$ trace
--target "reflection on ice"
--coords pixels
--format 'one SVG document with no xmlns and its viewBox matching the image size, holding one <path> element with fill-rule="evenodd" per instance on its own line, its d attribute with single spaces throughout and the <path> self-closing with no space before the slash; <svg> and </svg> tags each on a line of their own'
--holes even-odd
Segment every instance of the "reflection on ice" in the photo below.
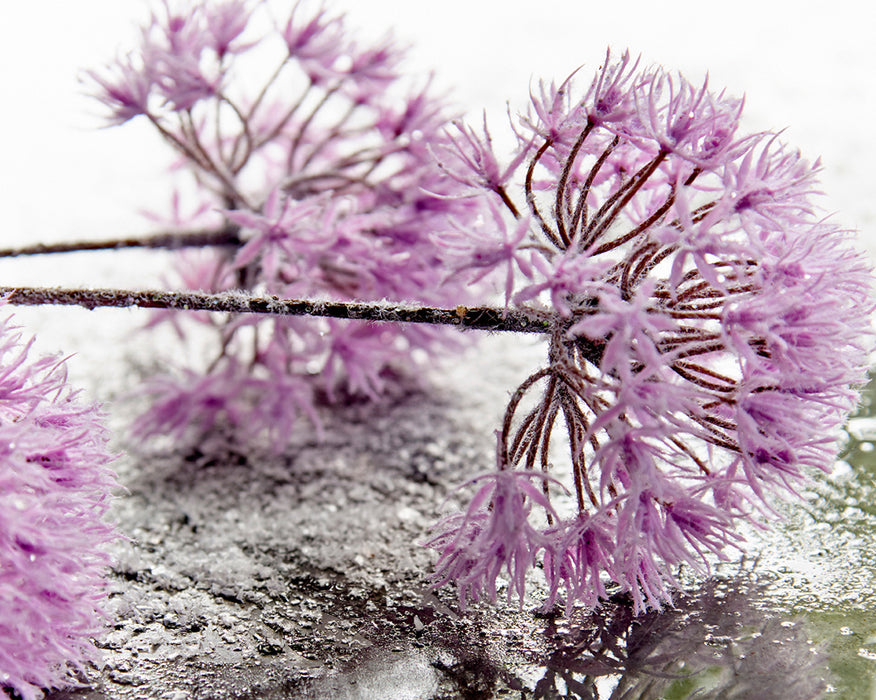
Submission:
<svg viewBox="0 0 876 700">
<path fill-rule="evenodd" d="M 574 619 L 567 631 L 559 631 L 566 623 L 559 619 L 550 623 L 543 632 L 556 646 L 539 662 L 545 671 L 535 687 L 535 698 L 578 698 L 590 700 L 617 700 L 629 698 L 757 698 L 761 700 L 820 697 L 828 688 L 826 658 L 808 637 L 804 620 L 789 620 L 763 609 L 766 585 L 742 576 L 729 580 L 712 579 L 704 583 L 700 590 L 679 597 L 673 608 L 633 618 L 630 606 L 623 601 L 610 602 L 604 610 Z"/>
<path fill-rule="evenodd" d="M 601 611 L 535 618 L 523 613 L 534 627 L 525 632 L 514 624 L 500 631 L 509 653 L 498 653 L 492 644 L 469 635 L 427 634 L 416 646 L 372 647 L 337 673 L 297 685 L 298 697 L 363 699 L 373 697 L 438 698 L 461 697 L 495 698 L 514 697 L 554 700 L 677 700 L 694 697 L 699 699 L 802 700 L 818 698 L 831 689 L 826 654 L 809 636 L 806 622 L 770 609 L 769 584 L 756 579 L 755 575 L 741 574 L 735 577 L 712 579 L 676 600 L 673 608 L 634 617 L 630 601 L 620 598 L 608 601 Z M 448 622 L 437 616 L 426 628 L 435 633 Z"/>
</svg>

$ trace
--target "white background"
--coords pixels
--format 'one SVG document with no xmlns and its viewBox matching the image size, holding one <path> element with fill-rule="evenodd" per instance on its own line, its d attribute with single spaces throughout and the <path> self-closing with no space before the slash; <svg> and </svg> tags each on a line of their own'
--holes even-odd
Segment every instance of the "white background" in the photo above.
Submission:
<svg viewBox="0 0 876 700">
<path fill-rule="evenodd" d="M 397 0 L 334 0 L 329 7 L 350 14 L 350 24 L 375 37 L 392 27 L 398 38 L 412 46 L 409 64 L 415 74 L 434 69 L 440 86 L 451 88 L 454 100 L 472 115 L 487 107 L 498 132 L 506 99 L 519 108 L 524 104 L 530 84 L 539 77 L 561 79 L 583 63 L 582 82 L 587 80 L 588 66 L 597 67 L 607 46 L 642 54 L 646 63 L 659 62 L 698 81 L 708 70 L 712 86 L 747 96 L 747 124 L 752 129 L 787 129 L 785 138 L 811 157 L 823 156 L 831 209 L 841 211 L 841 221 L 876 237 L 873 196 L 876 162 L 876 11 L 873 3 L 844 0 L 825 2 L 774 2 L 763 0 L 657 2 L 649 0 L 598 3 L 585 0 L 443 0 L 439 3 Z M 0 206 L 3 212 L 2 241 L 16 241 L 22 237 L 51 238 L 87 233 L 112 234 L 116 226 L 137 224 L 129 213 L 141 206 L 140 195 L 161 173 L 154 151 L 143 149 L 145 124 L 98 131 L 97 106 L 83 97 L 76 73 L 109 60 L 135 36 L 135 23 L 148 16 L 146 0 L 44 0 L 26 3 L 3 0 L 0 16 L 0 84 L 4 101 L 0 113 Z M 291 0 L 279 0 L 275 5 L 291 7 Z"/>
<path fill-rule="evenodd" d="M 784 2 L 741 0 L 722 4 L 691 0 L 681 2 L 557 0 L 443 0 L 439 3 L 398 0 L 333 0 L 328 7 L 349 13 L 349 25 L 376 39 L 391 27 L 400 41 L 411 46 L 408 65 L 416 78 L 434 70 L 438 87 L 448 90 L 455 104 L 475 119 L 487 108 L 495 135 L 504 129 L 506 99 L 514 111 L 525 107 L 530 87 L 540 78 L 560 80 L 583 64 L 581 83 L 589 83 L 589 72 L 600 64 L 608 45 L 617 53 L 627 47 L 647 64 L 658 62 L 699 82 L 708 71 L 712 87 L 747 97 L 745 129 L 786 129 L 783 138 L 812 158 L 823 157 L 824 206 L 842 225 L 858 229 L 864 246 L 876 254 L 876 11 L 873 4 L 851 0 Z M 32 2 L 2 1 L 0 12 L 0 136 L 0 247 L 70 238 L 108 237 L 144 231 L 149 225 L 136 211 L 167 207 L 169 190 L 164 173 L 167 152 L 144 123 L 133 122 L 117 128 L 101 129 L 100 104 L 84 95 L 79 79 L 84 69 L 99 67 L 132 43 L 149 7 L 145 0 L 43 0 Z M 147 272 L 151 258 L 141 252 L 100 257 L 86 254 L 47 259 L 0 261 L 0 284 L 154 284 Z M 283 15 L 293 0 L 271 0 Z"/>
</svg>

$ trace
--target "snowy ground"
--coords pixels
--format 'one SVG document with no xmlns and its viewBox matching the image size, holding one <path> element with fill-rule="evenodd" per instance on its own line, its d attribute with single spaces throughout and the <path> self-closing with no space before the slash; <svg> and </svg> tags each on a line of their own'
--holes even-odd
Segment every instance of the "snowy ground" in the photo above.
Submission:
<svg viewBox="0 0 876 700">
<path fill-rule="evenodd" d="M 385 407 L 351 406 L 327 416 L 326 438 L 318 442 L 304 434 L 281 457 L 233 447 L 129 451 L 119 464 L 120 480 L 130 492 L 116 503 L 120 529 L 131 539 L 116 548 L 109 609 L 114 625 L 102 643 L 106 665 L 91 672 L 82 690 L 52 693 L 51 698 L 171 698 L 424 698 L 554 697 L 562 689 L 606 698 L 632 688 L 653 698 L 661 687 L 677 693 L 704 683 L 756 698 L 814 697 L 826 687 L 828 671 L 824 654 L 812 649 L 804 621 L 771 606 L 769 586 L 735 563 L 718 580 L 693 582 L 674 610 L 632 621 L 629 605 L 617 600 L 594 616 L 538 613 L 539 585 L 525 605 L 476 606 L 462 614 L 451 590 L 430 592 L 426 579 L 433 556 L 420 545 L 446 498 L 467 478 L 491 464 L 491 435 L 509 388 L 539 359 L 539 347 L 527 341 L 492 337 L 439 377 L 447 388 L 403 393 Z M 676 680 L 693 672 L 695 681 Z"/>
</svg>

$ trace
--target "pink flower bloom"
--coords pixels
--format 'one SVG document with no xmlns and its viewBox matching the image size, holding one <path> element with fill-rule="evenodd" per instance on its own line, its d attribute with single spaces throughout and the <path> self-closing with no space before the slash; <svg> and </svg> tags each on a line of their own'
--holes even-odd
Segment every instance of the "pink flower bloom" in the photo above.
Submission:
<svg viewBox="0 0 876 700">
<path fill-rule="evenodd" d="M 425 135 L 439 133 L 446 123 L 445 106 L 433 99 L 429 91 L 432 81 L 430 77 L 423 88 L 411 92 L 403 102 L 382 105 L 378 107 L 379 117 L 375 126 L 386 139 L 391 142 L 396 139 L 412 139 L 411 145 L 421 144 Z"/>
<path fill-rule="evenodd" d="M 554 544 L 545 548 L 544 569 L 550 592 L 544 608 L 551 608 L 556 601 L 561 587 L 565 588 L 567 612 L 571 612 L 573 604 L 578 601 L 590 608 L 600 607 L 600 600 L 608 597 L 602 575 L 611 572 L 614 543 L 614 524 L 605 513 L 588 515 L 580 514 L 572 521 L 562 523 L 547 531 L 546 535 L 557 540 Z"/>
<path fill-rule="evenodd" d="M 167 0 L 159 3 L 134 55 L 152 107 L 148 119 L 182 159 L 174 174 L 194 173 L 198 201 L 224 216 L 226 224 L 238 229 L 242 245 L 217 248 L 215 255 L 192 264 L 191 254 L 180 259 L 180 281 L 186 286 L 216 291 L 244 289 L 273 296 L 341 300 L 391 300 L 441 306 L 464 304 L 474 299 L 478 287 L 446 273 L 453 253 L 437 242 L 433 234 L 456 227 L 469 228 L 489 210 L 435 163 L 432 153 L 449 149 L 445 104 L 425 88 L 409 92 L 401 84 L 399 68 L 402 53 L 389 38 L 367 44 L 349 35 L 342 17 L 296 3 L 288 17 L 273 28 L 266 2 Z M 416 374 L 441 348 L 457 343 L 439 330 L 316 320 L 210 319 L 196 318 L 216 328 L 218 352 L 206 372 L 177 371 L 178 381 L 163 376 L 148 390 L 156 403 L 138 427 L 143 436 L 169 431 L 179 438 L 198 434 L 182 423 L 207 431 L 229 428 L 239 435 L 275 434 L 267 412 L 254 411 L 249 402 L 258 400 L 256 385 L 275 376 L 288 390 L 290 415 L 315 418 L 317 397 L 342 401 L 352 395 L 376 399 L 389 388 L 388 373 Z M 280 64 L 261 74 L 241 71 L 241 50 L 252 47 L 252 54 L 278 41 L 287 48 Z M 509 266 L 525 271 L 527 259 L 509 242 Z M 187 333 L 178 314 L 160 316 Z M 243 416 L 255 416 L 268 422 L 246 421 Z"/>
<path fill-rule="evenodd" d="M 567 331 L 570 338 L 581 334 L 593 340 L 608 339 L 603 350 L 600 368 L 605 375 L 619 373 L 621 377 L 634 367 L 640 372 L 648 372 L 664 362 L 656 343 L 661 334 L 677 330 L 679 326 L 678 321 L 667 317 L 652 305 L 655 282 L 647 280 L 632 299 L 626 301 L 620 294 L 601 291 L 597 294 L 598 302 L 595 306 L 594 313 L 585 315 Z"/>
<path fill-rule="evenodd" d="M 330 401 L 335 401 L 345 393 L 361 396 L 377 401 L 386 390 L 385 370 L 392 364 L 391 352 L 395 351 L 398 359 L 402 360 L 404 356 L 404 347 L 398 343 L 397 334 L 391 329 L 384 328 L 377 324 L 353 324 L 329 321 L 327 326 L 330 330 L 330 340 L 326 349 L 325 359 L 320 371 Z"/>
<path fill-rule="evenodd" d="M 102 75 L 96 71 L 88 71 L 85 75 L 96 84 L 97 90 L 94 96 L 109 109 L 109 124 L 119 125 L 135 117 L 149 112 L 149 99 L 153 84 L 153 77 L 134 64 L 134 60 L 130 55 L 120 59 Z"/>
<path fill-rule="evenodd" d="M 631 66 L 629 52 L 625 51 L 617 63 L 611 63 L 611 50 L 607 50 L 603 65 L 595 77 L 583 99 L 582 104 L 590 121 L 595 124 L 604 125 L 616 122 L 623 123 L 634 113 L 635 109 L 632 97 L 632 90 L 635 86 L 630 84 L 636 75 L 639 58 Z"/>
<path fill-rule="evenodd" d="M 797 151 L 790 152 L 773 136 L 758 152 L 752 149 L 738 162 L 729 163 L 724 174 L 724 187 L 732 201 L 732 206 L 742 219 L 744 225 L 748 218 L 765 218 L 774 226 L 782 227 L 783 223 L 799 218 L 802 222 L 816 214 L 810 197 L 819 193 L 817 182 L 817 174 L 820 168 L 819 161 L 811 164 Z"/>
<path fill-rule="evenodd" d="M 153 12 L 149 24 L 142 28 L 140 46 L 108 69 L 109 76 L 90 71 L 85 75 L 97 85 L 95 96 L 110 109 L 110 124 L 120 124 L 136 116 L 147 114 L 153 119 L 193 109 L 197 103 L 214 98 L 220 90 L 224 76 L 222 60 L 227 54 L 243 50 L 235 42 L 248 23 L 249 15 L 246 0 L 233 0 L 213 6 L 194 0 L 186 0 L 172 8 L 170 0 L 164 0 L 158 10 Z"/>
<path fill-rule="evenodd" d="M 468 599 L 477 601 L 484 597 L 491 601 L 496 600 L 496 579 L 504 569 L 511 582 L 506 595 L 509 601 L 516 595 L 522 606 L 526 587 L 525 575 L 533 565 L 539 552 L 549 542 L 545 536 L 528 523 L 533 505 L 556 517 L 541 488 L 532 484 L 532 478 L 542 481 L 546 478 L 543 474 L 504 470 L 474 479 L 471 483 L 482 484 L 472 500 L 467 513 L 451 515 L 436 526 L 438 533 L 426 544 L 440 553 L 433 580 L 436 586 L 453 580 L 459 588 L 460 603 L 463 607 Z"/>
<path fill-rule="evenodd" d="M 242 45 L 235 43 L 246 28 L 252 11 L 250 0 L 226 0 L 221 3 L 215 3 L 205 15 L 206 30 L 210 38 L 210 46 L 216 53 L 220 60 L 229 52 L 234 53 L 252 47 L 251 43 Z"/>
<path fill-rule="evenodd" d="M 193 372 L 185 372 L 183 377 L 158 376 L 151 379 L 144 387 L 144 392 L 154 397 L 152 409 L 133 427 L 134 436 L 162 433 L 179 442 L 193 428 L 200 434 L 206 434 L 218 428 L 220 416 L 232 426 L 240 425 L 244 419 L 238 400 L 245 391 L 242 381 L 243 374 L 238 367 L 228 364 L 222 374 L 212 373 L 206 376 L 200 376 Z"/>
<path fill-rule="evenodd" d="M 326 9 L 322 8 L 310 17 L 302 20 L 297 16 L 302 3 L 296 2 L 282 32 L 290 57 L 300 61 L 311 80 L 320 81 L 324 75 L 328 74 L 348 49 L 348 41 L 345 34 L 343 17 L 329 16 Z"/>
<path fill-rule="evenodd" d="M 297 202 L 275 189 L 268 197 L 261 213 L 233 210 L 226 212 L 227 219 L 242 228 L 244 237 L 249 239 L 236 254 L 232 265 L 238 269 L 244 269 L 258 260 L 258 264 L 264 268 L 267 279 L 273 281 L 278 279 L 281 259 L 290 252 L 290 247 L 294 245 L 294 233 L 298 230 L 301 220 L 311 216 L 318 210 L 315 202 Z M 295 254 L 293 248 L 290 253 Z"/>
<path fill-rule="evenodd" d="M 108 466 L 113 457 L 107 449 L 107 436 L 98 407 L 85 404 L 67 387 L 63 363 L 55 359 L 28 360 L 28 350 L 8 318 L 0 322 L 0 355 L 3 367 L 0 377 L 0 588 L 0 695 L 6 698 L 5 689 L 26 700 L 42 697 L 41 689 L 63 686 L 70 680 L 69 671 L 99 657 L 93 641 L 103 630 L 104 573 L 109 562 L 103 546 L 116 537 L 111 525 L 104 521 L 116 481 Z"/>
<path fill-rule="evenodd" d="M 521 121 L 526 127 L 552 143 L 569 143 L 574 141 L 586 122 L 586 115 L 573 100 L 571 95 L 572 75 L 557 87 L 553 81 L 549 84 L 539 81 L 539 95 L 531 94 L 531 113 Z"/>
<path fill-rule="evenodd" d="M 722 165 L 747 150 L 752 142 L 757 140 L 757 134 L 737 142 L 734 138 L 744 101 L 709 93 L 707 80 L 697 89 L 680 75 L 676 78 L 658 68 L 638 84 L 633 94 L 636 103 L 638 120 L 630 125 L 630 134 L 635 137 L 641 125 L 642 135 L 657 142 L 662 150 L 674 153 L 704 169 L 709 169 L 713 165 Z"/>
<path fill-rule="evenodd" d="M 153 82 L 165 105 L 175 112 L 191 110 L 196 103 L 214 96 L 219 88 L 221 73 L 218 68 L 212 69 L 207 65 L 208 57 L 206 53 L 214 40 L 203 13 L 217 11 L 193 0 L 186 0 L 178 10 L 171 9 L 170 0 L 163 0 L 163 12 L 152 14 L 151 24 L 143 30 L 143 42 L 141 53 L 145 72 L 153 77 Z M 224 16 L 225 7 L 218 10 Z"/>
<path fill-rule="evenodd" d="M 484 113 L 483 130 L 483 138 L 461 121 L 454 121 L 453 125 L 459 135 L 449 134 L 449 143 L 442 155 L 448 156 L 441 165 L 449 175 L 461 183 L 471 187 L 491 189 L 499 194 L 528 154 L 527 148 L 521 148 L 511 162 L 503 167 L 499 163 L 493 151 L 492 140 L 487 126 L 486 115 Z"/>
<path fill-rule="evenodd" d="M 362 48 L 352 44 L 349 56 L 349 64 L 336 64 L 335 68 L 345 80 L 343 89 L 354 103 L 363 105 L 373 103 L 380 104 L 382 95 L 387 87 L 397 80 L 401 75 L 398 69 L 403 53 L 395 44 L 391 37 L 387 36 L 378 44 Z"/>
<path fill-rule="evenodd" d="M 552 256 L 548 259 L 538 255 L 531 257 L 532 265 L 540 274 L 533 283 L 521 288 L 514 295 L 513 299 L 516 304 L 536 300 L 540 301 L 545 292 L 552 308 L 563 317 L 571 317 L 574 303 L 569 301 L 575 299 L 579 302 L 600 291 L 602 286 L 598 281 L 611 265 L 604 261 L 595 261 L 570 251 L 566 255 Z M 530 279 L 536 276 L 529 274 Z"/>
<path fill-rule="evenodd" d="M 765 134 L 738 135 L 742 102 L 658 70 L 639 71 L 626 54 L 616 63 L 606 62 L 581 100 L 574 99 L 571 78 L 558 88 L 542 86 L 522 127 L 533 135 L 510 160 L 529 159 L 519 184 L 503 175 L 503 198 L 495 188 L 497 158 L 473 137 L 455 140 L 459 162 L 468 164 L 467 188 L 477 188 L 503 220 L 492 225 L 499 233 L 514 229 L 514 251 L 532 251 L 528 274 L 507 276 L 513 258 L 506 234 L 451 241 L 456 249 L 472 255 L 460 268 L 477 268 L 478 278 L 503 280 L 513 302 L 553 316 L 548 365 L 529 376 L 513 395 L 502 424 L 498 462 L 506 482 L 512 469 L 526 475 L 536 468 L 564 480 L 576 497 L 557 522 L 535 523 L 522 506 L 505 511 L 525 535 L 518 563 L 543 566 L 552 605 L 564 590 L 569 613 L 577 602 L 592 608 L 611 590 L 629 593 L 637 612 L 671 601 L 679 563 L 703 570 L 737 544 L 736 523 L 768 510 L 777 490 L 797 494 L 808 473 L 829 468 L 837 452 L 836 431 L 856 401 L 873 345 L 870 265 L 843 231 L 820 219 L 811 196 L 817 192 L 816 166 Z M 455 534 L 442 537 L 436 585 L 448 580 L 479 590 L 495 590 L 495 577 L 506 577 L 518 588 L 525 575 L 517 568 L 478 566 L 478 555 L 511 548 L 504 539 L 515 524 L 490 529 L 480 493 L 466 515 L 443 521 Z M 565 441 L 570 463 L 558 465 L 554 445 Z M 550 488 L 538 509 L 559 508 Z"/>
<path fill-rule="evenodd" d="M 452 265 L 452 276 L 462 273 L 472 282 L 478 282 L 501 265 L 505 267 L 504 299 L 506 310 L 509 305 L 518 274 L 531 279 L 533 275 L 533 268 L 530 262 L 530 257 L 522 244 L 529 240 L 530 222 L 526 219 L 517 220 L 513 233 L 508 231 L 505 219 L 491 202 L 492 221 L 474 229 L 460 230 L 441 234 L 435 238 L 438 244 L 453 251 L 454 255 L 458 256 L 459 262 Z M 501 245 L 497 247 L 497 232 L 501 238 Z M 486 228 L 486 233 L 479 233 L 479 228 Z"/>
</svg>

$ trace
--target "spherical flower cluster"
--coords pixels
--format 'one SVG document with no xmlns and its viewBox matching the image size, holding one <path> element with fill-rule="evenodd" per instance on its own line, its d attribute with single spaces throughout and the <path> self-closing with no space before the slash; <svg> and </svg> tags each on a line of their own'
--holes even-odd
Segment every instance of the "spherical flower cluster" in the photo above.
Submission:
<svg viewBox="0 0 876 700">
<path fill-rule="evenodd" d="M 97 93 L 115 124 L 136 117 L 148 119 L 181 157 L 184 170 L 194 173 L 201 202 L 190 225 L 215 225 L 238 234 L 239 244 L 183 257 L 179 267 L 185 286 L 204 291 L 240 290 L 285 298 L 380 300 L 454 306 L 472 298 L 464 281 L 446 274 L 447 251 L 430 237 L 453 221 L 464 228 L 475 221 L 480 204 L 461 196 L 466 187 L 445 176 L 431 152 L 447 143 L 445 106 L 430 93 L 428 84 L 412 91 L 399 81 L 400 52 L 389 38 L 368 45 L 350 36 L 343 18 L 319 9 L 308 14 L 301 3 L 271 29 L 265 2 L 190 0 L 173 6 L 166 1 L 143 30 L 141 46 L 103 73 L 91 73 Z M 301 415 L 315 417 L 315 404 L 354 396 L 375 399 L 387 389 L 386 378 L 418 364 L 447 334 L 430 329 L 310 319 L 270 320 L 237 317 L 220 320 L 201 318 L 219 335 L 218 351 L 204 372 L 190 368 L 152 382 L 153 408 L 137 425 L 141 435 L 181 433 L 181 426 L 192 426 L 202 434 L 220 424 L 234 427 L 240 435 L 269 433 L 279 448 L 288 438 L 290 428 Z M 271 61 L 277 66 L 259 79 L 257 67 Z"/>
<path fill-rule="evenodd" d="M 113 527 L 104 520 L 116 482 L 108 464 L 111 460 L 101 416 L 95 406 L 85 404 L 67 387 L 63 362 L 48 358 L 32 361 L 9 319 L 0 322 L 0 553 L 0 697 L 9 697 L 10 690 L 25 700 L 41 697 L 41 689 L 65 685 L 71 670 L 96 657 L 94 638 L 100 634 L 103 622 L 100 606 L 104 593 L 103 575 L 108 561 L 102 546 L 115 537 Z"/>
<path fill-rule="evenodd" d="M 870 269 L 865 257 L 853 248 L 849 233 L 820 218 L 813 200 L 817 168 L 767 133 L 739 135 L 742 102 L 658 69 L 642 69 L 625 54 L 617 62 L 608 57 L 588 89 L 577 98 L 571 78 L 558 87 L 542 84 L 516 130 L 519 148 L 503 169 L 485 130 L 483 138 L 468 129 L 440 153 L 444 171 L 501 213 L 473 237 L 456 228 L 443 237 L 458 276 L 481 279 L 491 270 L 508 303 L 554 317 L 547 367 L 531 375 L 511 398 L 499 439 L 498 472 L 488 493 L 482 486 L 466 515 L 445 518 L 430 544 L 440 552 L 435 585 L 456 580 L 462 598 L 495 597 L 497 575 L 510 578 L 509 593 L 523 594 L 526 572 L 540 564 L 548 583 L 549 605 L 559 598 L 593 607 L 606 595 L 608 582 L 632 597 L 637 611 L 669 601 L 678 564 L 702 570 L 738 543 L 737 523 L 770 510 L 775 492 L 795 492 L 811 469 L 829 470 L 836 455 L 838 429 L 857 399 L 872 343 Z M 570 463 L 566 473 L 556 463 L 550 448 L 561 439 L 569 447 Z"/>
</svg>

